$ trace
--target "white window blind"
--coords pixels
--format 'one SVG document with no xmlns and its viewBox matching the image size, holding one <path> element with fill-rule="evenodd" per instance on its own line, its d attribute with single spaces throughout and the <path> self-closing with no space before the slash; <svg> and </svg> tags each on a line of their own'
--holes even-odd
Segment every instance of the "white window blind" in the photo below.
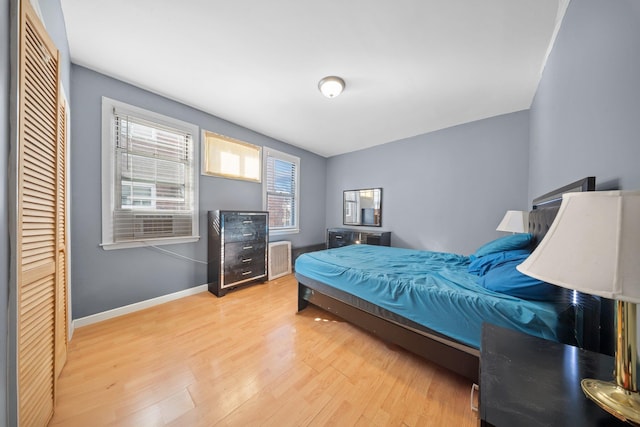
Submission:
<svg viewBox="0 0 640 427">
<path fill-rule="evenodd" d="M 264 209 L 269 212 L 269 219 L 270 233 L 290 233 L 299 231 L 299 178 L 300 158 L 264 147 L 264 180 L 263 184 L 264 192 Z"/>
<path fill-rule="evenodd" d="M 204 130 L 202 133 L 203 145 L 203 161 L 202 174 L 206 175 L 221 176 L 227 178 L 246 180 L 256 182 L 261 182 L 261 147 L 208 131 Z"/>
<path fill-rule="evenodd" d="M 108 192 L 109 200 L 109 212 L 105 212 L 103 202 L 103 245 L 139 246 L 145 243 L 158 244 L 197 239 L 198 228 L 197 189 L 195 162 L 194 136 L 197 137 L 197 127 L 183 122 L 113 101 L 105 98 L 103 102 L 103 115 L 108 116 L 109 131 L 107 141 L 103 141 L 103 175 L 110 168 L 110 179 L 103 179 L 103 186 L 108 182 L 110 188 L 103 188 L 103 201 Z M 104 125 L 108 118 L 103 117 Z"/>
</svg>

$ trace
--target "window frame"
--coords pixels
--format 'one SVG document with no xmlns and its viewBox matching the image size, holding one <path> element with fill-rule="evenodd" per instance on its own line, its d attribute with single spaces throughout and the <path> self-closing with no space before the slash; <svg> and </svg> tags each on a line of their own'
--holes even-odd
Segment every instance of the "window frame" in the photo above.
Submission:
<svg viewBox="0 0 640 427">
<path fill-rule="evenodd" d="M 262 173 L 263 177 L 263 210 L 267 211 L 268 186 L 267 174 L 268 170 L 267 166 L 269 157 L 295 164 L 295 175 L 294 207 L 294 223 L 292 227 L 277 227 L 269 226 L 269 235 L 295 234 L 300 232 L 300 165 L 301 161 L 299 157 L 277 150 L 264 146 L 263 149 L 263 169 Z"/>
<path fill-rule="evenodd" d="M 201 130 L 201 160 L 201 175 L 206 176 L 217 177 L 229 179 L 243 180 L 248 182 L 261 183 L 263 174 L 262 171 L 263 166 L 262 157 L 262 147 L 251 143 L 233 138 L 204 129 Z M 241 175 L 229 174 L 222 172 L 216 172 L 210 171 L 208 166 L 209 160 L 209 146 L 212 145 L 209 138 L 230 144 L 241 146 L 253 150 L 257 151 L 258 169 L 257 179 L 256 179 Z M 245 169 L 244 164 L 239 167 L 243 170 Z"/>
<path fill-rule="evenodd" d="M 199 175 L 198 171 L 200 134 L 199 127 L 193 124 L 157 113 L 106 97 L 102 97 L 102 132 L 101 151 L 102 181 L 101 185 L 102 193 L 102 241 L 100 246 L 105 250 L 197 242 L 199 238 Z M 116 206 L 116 197 L 115 180 L 116 176 L 115 131 L 115 110 L 129 115 L 164 126 L 180 130 L 191 135 L 192 153 L 191 164 L 191 174 L 193 209 L 191 213 L 191 235 L 176 237 L 156 237 L 118 242 L 114 241 L 113 216 Z M 136 208 L 132 210 L 140 210 Z"/>
</svg>

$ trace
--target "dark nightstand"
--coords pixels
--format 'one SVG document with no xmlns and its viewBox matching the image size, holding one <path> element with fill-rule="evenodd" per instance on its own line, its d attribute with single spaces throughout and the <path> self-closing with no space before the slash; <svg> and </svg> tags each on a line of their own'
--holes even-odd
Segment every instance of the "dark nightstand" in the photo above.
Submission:
<svg viewBox="0 0 640 427">
<path fill-rule="evenodd" d="M 481 426 L 509 427 L 514 426 L 630 426 L 601 409 L 583 394 L 580 384 L 581 379 L 586 377 L 607 380 L 613 379 L 614 361 L 612 357 L 535 337 L 489 324 L 483 324 L 480 363 L 480 410 Z"/>
</svg>

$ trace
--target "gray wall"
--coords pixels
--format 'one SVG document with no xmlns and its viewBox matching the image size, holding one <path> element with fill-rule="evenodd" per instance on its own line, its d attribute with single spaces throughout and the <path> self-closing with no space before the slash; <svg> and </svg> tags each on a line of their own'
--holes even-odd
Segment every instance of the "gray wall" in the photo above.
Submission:
<svg viewBox="0 0 640 427">
<path fill-rule="evenodd" d="M 310 245 L 324 241 L 325 212 L 324 205 L 326 159 L 222 120 L 189 107 L 74 64 L 72 70 L 72 103 L 71 136 L 73 143 L 71 166 L 72 201 L 71 248 L 73 259 L 71 270 L 73 318 L 78 318 L 193 287 L 206 283 L 206 265 L 170 255 L 152 248 L 136 248 L 105 251 L 98 246 L 101 242 L 101 165 L 100 161 L 101 139 L 101 97 L 104 96 L 195 124 L 202 128 L 262 146 L 267 146 L 301 157 L 301 180 L 300 233 L 280 236 L 271 240 L 290 240 L 294 247 Z M 194 244 L 168 245 L 161 248 L 201 262 L 206 261 L 206 211 L 218 209 L 262 209 L 262 184 L 227 179 L 201 176 L 199 184 L 200 210 L 200 241 Z"/>
<path fill-rule="evenodd" d="M 640 3 L 636 0 L 573 0 L 570 4 L 542 77 L 531 109 L 530 164 L 529 195 L 539 194 L 585 176 L 594 175 L 599 189 L 640 189 Z"/>
<path fill-rule="evenodd" d="M 494 230 L 508 209 L 527 209 L 529 204 L 527 197 L 529 113 L 524 111 L 477 121 L 352 153 L 330 158 L 327 165 L 327 226 L 342 226 L 342 191 L 349 189 L 375 187 L 383 187 L 382 214 L 382 230 L 392 231 L 391 242 L 393 246 L 468 254 L 474 251 L 480 244 L 502 235 Z"/>
<path fill-rule="evenodd" d="M 0 145 L 0 237 L 0 286 L 0 426 L 6 425 L 6 417 L 7 411 L 6 402 L 7 366 L 8 302 L 9 280 L 10 250 L 8 214 L 9 206 L 7 191 L 8 187 L 8 164 L 10 144 L 10 121 L 9 117 L 10 101 L 9 91 L 10 81 L 10 23 L 9 12 L 10 4 L 9 0 L 0 0 Z"/>
</svg>

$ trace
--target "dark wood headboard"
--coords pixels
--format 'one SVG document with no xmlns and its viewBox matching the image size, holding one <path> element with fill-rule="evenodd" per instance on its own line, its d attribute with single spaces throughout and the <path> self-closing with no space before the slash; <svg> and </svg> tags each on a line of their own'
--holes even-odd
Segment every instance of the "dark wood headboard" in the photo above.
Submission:
<svg viewBox="0 0 640 427">
<path fill-rule="evenodd" d="M 563 194 L 570 192 L 595 191 L 595 177 L 586 177 L 545 194 L 534 199 L 532 203 L 532 209 L 529 214 L 529 231 L 534 237 L 534 244 L 536 245 L 543 239 L 554 220 L 560 206 Z"/>
<path fill-rule="evenodd" d="M 561 338 L 564 342 L 597 352 L 613 355 L 613 333 L 613 302 L 609 300 L 564 289 L 561 289 L 558 299 L 558 305 L 560 324 L 565 331 L 558 331 Z M 533 241 L 536 246 L 545 236 L 556 216 L 562 201 L 562 195 L 569 192 L 595 191 L 595 177 L 586 177 L 536 198 L 532 203 L 532 209 L 529 214 L 529 231 L 534 237 Z"/>
</svg>

